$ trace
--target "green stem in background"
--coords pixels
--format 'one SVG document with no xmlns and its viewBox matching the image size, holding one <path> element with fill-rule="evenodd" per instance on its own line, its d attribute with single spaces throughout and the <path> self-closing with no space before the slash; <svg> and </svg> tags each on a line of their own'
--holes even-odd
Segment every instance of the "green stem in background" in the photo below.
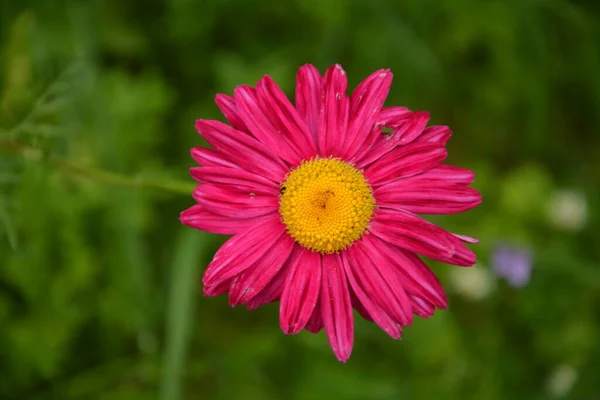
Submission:
<svg viewBox="0 0 600 400">
<path fill-rule="evenodd" d="M 181 194 L 190 195 L 194 188 L 194 184 L 185 182 L 148 179 L 141 176 L 129 176 L 88 166 L 76 165 L 61 159 L 46 159 L 40 155 L 39 149 L 22 145 L 13 141 L 5 140 L 0 140 L 0 150 L 4 150 L 18 154 L 24 158 L 41 162 L 46 162 L 54 168 L 66 174 L 73 176 L 81 177 L 111 185 L 129 187 L 148 189 L 157 189 Z"/>
<path fill-rule="evenodd" d="M 191 343 L 191 336 L 196 321 L 194 317 L 195 295 L 198 279 L 198 266 L 207 256 L 212 246 L 211 235 L 204 232 L 199 234 L 191 229 L 183 230 L 175 248 L 172 265 L 169 269 L 170 279 L 170 285 L 168 293 L 165 332 L 165 338 L 163 378 L 161 384 L 161 400 L 178 400 L 182 398 L 185 372 L 186 359 Z"/>
<path fill-rule="evenodd" d="M 172 181 L 166 181 L 148 180 L 140 176 L 128 176 L 112 172 L 94 168 L 77 166 L 63 161 L 55 161 L 51 163 L 59 170 L 71 175 L 84 177 L 93 180 L 111 185 L 151 189 L 157 189 L 190 195 L 194 189 L 194 185 L 188 183 Z"/>
</svg>

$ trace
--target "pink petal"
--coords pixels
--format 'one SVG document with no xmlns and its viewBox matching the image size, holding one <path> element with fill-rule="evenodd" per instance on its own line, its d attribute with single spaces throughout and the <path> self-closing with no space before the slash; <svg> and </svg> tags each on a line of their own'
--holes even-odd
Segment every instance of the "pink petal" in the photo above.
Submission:
<svg viewBox="0 0 600 400">
<path fill-rule="evenodd" d="M 442 164 L 430 170 L 418 175 L 405 179 L 417 185 L 424 183 L 422 182 L 436 181 L 441 185 L 449 183 L 455 184 L 468 185 L 472 183 L 474 179 L 474 173 L 470 170 L 463 168 Z"/>
<path fill-rule="evenodd" d="M 372 318 L 367 310 L 363 305 L 353 289 L 352 285 L 349 274 L 348 279 L 350 284 L 351 292 L 351 300 L 352 306 L 359 314 L 362 318 L 368 321 L 373 322 L 373 318 Z M 342 258 L 344 259 L 344 254 L 342 254 Z M 349 273 L 346 271 L 347 275 Z"/>
<path fill-rule="evenodd" d="M 220 167 L 235 168 L 239 168 L 236 164 L 230 161 L 226 158 L 218 151 L 205 148 L 201 147 L 193 147 L 191 150 L 191 155 L 194 160 L 200 165 L 204 167 Z"/>
<path fill-rule="evenodd" d="M 318 301 L 317 299 L 317 305 L 314 309 L 312 314 L 306 326 L 306 330 L 312 333 L 318 333 L 323 329 L 324 325 L 321 311 L 320 300 L 320 296 Z"/>
<path fill-rule="evenodd" d="M 445 145 L 448 141 L 452 135 L 452 131 L 446 126 L 433 126 L 426 128 L 423 133 L 415 140 L 421 142 L 430 142 L 437 143 L 441 145 Z"/>
<path fill-rule="evenodd" d="M 259 175 L 237 168 L 206 167 L 200 168 L 191 168 L 190 172 L 193 178 L 200 183 L 210 183 L 231 186 L 249 193 L 278 196 L 280 189 L 279 184 L 276 183 Z"/>
<path fill-rule="evenodd" d="M 242 85 L 237 87 L 234 92 L 234 98 L 239 116 L 252 134 L 269 149 L 271 153 L 276 154 L 281 158 L 291 164 L 297 165 L 302 161 L 302 157 L 293 146 L 293 143 L 289 143 L 266 116 L 263 108 L 259 103 L 256 90 L 246 85 Z"/>
<path fill-rule="evenodd" d="M 266 285 L 264 289 L 253 298 L 246 304 L 248 310 L 252 310 L 280 299 L 283 292 L 283 289 L 289 273 L 289 266 L 293 253 L 292 253 L 284 265 L 270 282 Z"/>
<path fill-rule="evenodd" d="M 252 218 L 277 212 L 279 206 L 277 197 L 272 195 L 257 194 L 246 191 L 230 186 L 210 184 L 203 184 L 196 187 L 193 193 L 194 199 L 207 210 L 213 213 L 233 218 Z"/>
<path fill-rule="evenodd" d="M 423 318 L 427 318 L 431 317 L 434 313 L 435 309 L 434 305 L 418 297 L 414 296 L 410 296 L 411 305 L 415 314 Z"/>
<path fill-rule="evenodd" d="M 373 132 L 375 131 L 373 128 L 380 115 L 381 110 L 389 92 L 393 78 L 393 74 L 388 70 L 380 70 L 375 72 L 365 79 L 353 92 L 350 100 L 351 104 L 350 122 L 345 142 L 342 142 L 344 147 L 342 154 L 343 158 L 353 160 L 355 155 L 359 152 L 358 158 L 371 146 L 375 138 Z"/>
<path fill-rule="evenodd" d="M 375 162 L 365 170 L 365 176 L 373 187 L 386 184 L 400 178 L 405 178 L 422 173 L 436 166 L 446 158 L 447 152 L 445 148 L 433 143 L 414 143 L 407 145 L 398 147 Z"/>
<path fill-rule="evenodd" d="M 446 231 L 408 212 L 397 210 L 378 209 L 371 223 L 370 231 L 385 241 L 405 249 L 448 264 L 467 266 L 473 265 L 476 260 L 475 254 L 458 239 Z"/>
<path fill-rule="evenodd" d="M 400 126 L 396 128 L 392 131 L 392 137 L 396 139 L 399 144 L 405 145 L 410 143 L 420 136 L 424 131 L 430 118 L 430 114 L 428 112 L 420 111 L 414 113 L 410 120 Z"/>
<path fill-rule="evenodd" d="M 444 289 L 437 277 L 418 256 L 413 253 L 404 250 L 385 242 L 374 235 L 371 235 L 371 240 L 378 240 L 377 246 L 381 255 L 387 262 L 399 272 L 402 277 L 402 283 L 404 288 L 409 295 L 420 297 L 440 308 L 446 308 L 448 303 Z"/>
<path fill-rule="evenodd" d="M 429 113 L 425 112 L 414 112 L 406 122 L 401 124 L 396 128 L 392 132 L 389 136 L 379 136 L 377 141 L 373 145 L 362 157 L 356 159 L 356 166 L 359 168 L 364 168 L 380 159 L 391 151 L 402 145 L 406 145 L 410 143 L 422 133 L 429 119 Z"/>
<path fill-rule="evenodd" d="M 452 233 L 452 235 L 456 237 L 462 241 L 466 243 L 474 244 L 479 243 L 479 239 L 478 239 L 474 237 Z"/>
<path fill-rule="evenodd" d="M 229 96 L 225 94 L 217 94 L 215 101 L 217 105 L 223 114 L 234 129 L 247 133 L 250 132 L 239 115 L 233 97 Z"/>
<path fill-rule="evenodd" d="M 321 105 L 321 94 L 322 78 L 319 72 L 313 65 L 308 64 L 299 68 L 296 80 L 296 90 L 295 97 L 296 107 L 299 114 L 305 122 L 313 139 L 314 143 L 317 143 L 318 124 Z"/>
<path fill-rule="evenodd" d="M 280 308 L 280 324 L 281 328 L 285 334 L 295 334 L 301 331 L 305 327 L 315 308 L 318 299 L 321 282 L 322 271 L 321 270 L 321 258 L 319 254 L 298 246 L 297 254 L 292 262 L 290 259 L 290 271 L 282 294 Z"/>
<path fill-rule="evenodd" d="M 384 259 L 401 274 L 404 288 L 409 295 L 420 297 L 430 303 L 434 304 L 436 307 L 445 309 L 447 306 L 447 299 L 443 287 L 435 275 L 420 258 L 413 253 L 403 250 L 380 239 L 374 235 L 370 235 L 369 237 L 373 244 Z"/>
<path fill-rule="evenodd" d="M 365 141 L 361 147 L 357 147 L 355 153 L 349 161 L 350 163 L 355 164 L 360 160 L 367 154 L 380 142 L 382 137 L 386 138 L 389 137 L 385 134 L 382 134 L 383 130 L 383 126 L 378 124 L 374 124 L 372 128 Z"/>
<path fill-rule="evenodd" d="M 345 72 L 338 63 L 327 70 L 324 77 L 323 88 L 323 103 L 320 113 L 318 135 L 318 141 L 319 155 L 323 157 L 336 156 L 341 156 L 339 143 L 344 143 L 348 124 L 349 105 L 349 101 L 346 93 L 347 89 L 347 77 Z"/>
<path fill-rule="evenodd" d="M 372 297 L 367 294 L 363 288 L 365 283 L 355 276 L 356 269 L 360 269 L 360 267 L 356 268 L 351 267 L 348 258 L 348 254 L 344 253 L 342 257 L 345 271 L 352 289 L 356 296 L 357 302 L 354 306 L 365 319 L 374 321 L 379 326 L 388 334 L 395 339 L 399 339 L 401 335 L 402 331 L 399 325 L 373 301 Z"/>
<path fill-rule="evenodd" d="M 377 122 L 376 123 L 385 127 L 396 128 L 405 123 L 413 114 L 413 112 L 407 108 L 402 106 L 394 106 L 390 107 L 382 108 L 377 118 Z"/>
<path fill-rule="evenodd" d="M 399 324 L 406 326 L 411 324 L 413 319 L 412 312 L 407 294 L 405 292 L 400 276 L 379 253 L 377 247 L 373 246 L 370 241 L 366 240 L 368 235 L 364 235 L 363 238 L 348 249 L 348 256 L 349 264 L 353 271 L 355 277 L 359 282 L 367 296 L 369 296 L 374 303 Z"/>
<path fill-rule="evenodd" d="M 316 145 L 305 123 L 284 93 L 269 76 L 265 76 L 257 83 L 257 96 L 264 113 L 284 139 L 285 138 L 304 160 L 310 159 L 317 155 Z"/>
<path fill-rule="evenodd" d="M 228 279 L 221 282 L 218 283 L 220 284 L 210 286 L 204 285 L 203 291 L 203 295 L 212 297 L 220 295 L 225 293 L 229 291 L 230 286 L 233 279 Z"/>
<path fill-rule="evenodd" d="M 358 169 L 363 169 L 368 167 L 371 163 L 390 151 L 397 146 L 393 143 L 393 139 L 390 133 L 383 131 L 383 126 L 377 123 L 373 126 L 376 134 L 372 144 L 360 158 L 356 157 L 354 163 Z"/>
<path fill-rule="evenodd" d="M 217 234 L 232 235 L 246 231 L 265 219 L 276 217 L 278 214 L 267 215 L 257 218 L 247 218 L 243 219 L 226 217 L 209 212 L 201 204 L 197 204 L 185 210 L 180 215 L 180 222 L 193 228 Z"/>
<path fill-rule="evenodd" d="M 241 304 L 245 304 L 262 291 L 272 280 L 282 268 L 292 251 L 295 242 L 293 238 L 287 234 L 283 234 L 272 246 L 268 251 L 249 268 L 247 268 L 233 279 L 230 289 L 229 303 L 232 307 Z M 254 241 L 261 241 L 255 237 Z"/>
<path fill-rule="evenodd" d="M 204 273 L 203 284 L 210 286 L 217 285 L 223 281 L 231 278 L 243 272 L 257 261 L 263 258 L 284 235 L 287 236 L 285 232 L 285 227 L 280 223 L 277 214 L 269 218 L 256 224 L 251 228 L 230 238 L 216 253 L 213 259 Z"/>
<path fill-rule="evenodd" d="M 374 195 L 377 200 L 377 204 L 382 207 L 403 209 L 413 213 L 428 214 L 450 214 L 462 212 L 473 208 L 480 204 L 482 200 L 482 196 L 476 190 L 463 185 L 455 185 L 447 184 L 443 186 L 436 182 L 429 186 L 427 181 L 419 185 L 406 183 L 402 179 L 375 189 Z"/>
<path fill-rule="evenodd" d="M 322 281 L 320 303 L 322 316 L 326 333 L 331 347 L 335 355 L 340 361 L 345 362 L 349 357 L 351 353 L 353 345 L 354 330 L 352 308 L 349 290 L 347 280 L 339 254 L 322 255 L 323 276 Z"/>
<path fill-rule="evenodd" d="M 219 121 L 205 120 L 196 120 L 196 129 L 208 142 L 234 162 L 244 169 L 258 174 L 276 182 L 281 182 L 284 178 L 288 170 L 287 166 L 272 152 L 264 145 L 254 138 L 227 125 Z"/>
</svg>

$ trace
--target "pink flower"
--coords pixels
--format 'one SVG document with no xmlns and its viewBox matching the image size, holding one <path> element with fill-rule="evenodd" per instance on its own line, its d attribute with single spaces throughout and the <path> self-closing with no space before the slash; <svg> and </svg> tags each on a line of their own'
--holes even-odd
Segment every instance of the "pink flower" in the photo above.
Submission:
<svg viewBox="0 0 600 400">
<path fill-rule="evenodd" d="M 427 126 L 429 114 L 398 106 L 382 107 L 393 82 L 390 70 L 379 70 L 369 76 L 348 96 L 346 74 L 340 65 L 331 66 L 323 77 L 313 65 L 305 65 L 298 70 L 294 106 L 269 76 L 264 76 L 254 88 L 244 85 L 236 88 L 233 96 L 218 94 L 215 101 L 230 124 L 212 120 L 196 120 L 196 129 L 214 148 L 194 147 L 190 154 L 202 167 L 191 168 L 191 175 L 199 184 L 193 194 L 197 204 L 182 212 L 180 219 L 185 224 L 205 231 L 233 236 L 218 250 L 203 276 L 204 294 L 214 296 L 228 292 L 231 306 L 245 304 L 250 310 L 274 301 L 280 300 L 280 325 L 285 334 L 295 334 L 305 329 L 316 334 L 324 327 L 331 347 L 339 360 L 345 362 L 352 352 L 354 327 L 353 307 L 366 319 L 374 322 L 393 338 L 400 338 L 403 326 L 412 324 L 414 314 L 426 318 L 432 316 L 435 308 L 446 309 L 447 299 L 439 281 L 417 254 L 442 262 L 463 266 L 473 265 L 477 257 L 462 242 L 475 243 L 476 239 L 450 233 L 421 218 L 415 214 L 450 214 L 465 211 L 481 203 L 481 194 L 469 187 L 475 176 L 470 170 L 442 164 L 447 155 L 445 145 L 452 133 L 447 126 Z"/>
</svg>

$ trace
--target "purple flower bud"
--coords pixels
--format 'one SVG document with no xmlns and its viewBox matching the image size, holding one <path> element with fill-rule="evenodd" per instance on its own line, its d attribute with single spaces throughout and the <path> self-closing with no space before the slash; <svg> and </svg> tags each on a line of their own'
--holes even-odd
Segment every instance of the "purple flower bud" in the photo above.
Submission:
<svg viewBox="0 0 600 400">
<path fill-rule="evenodd" d="M 524 248 L 504 243 L 499 243 L 494 250 L 492 255 L 491 262 L 493 271 L 498 277 L 502 277 L 512 286 L 516 288 L 521 288 L 527 285 L 530 279 L 532 266 L 532 250 L 529 248 Z"/>
</svg>

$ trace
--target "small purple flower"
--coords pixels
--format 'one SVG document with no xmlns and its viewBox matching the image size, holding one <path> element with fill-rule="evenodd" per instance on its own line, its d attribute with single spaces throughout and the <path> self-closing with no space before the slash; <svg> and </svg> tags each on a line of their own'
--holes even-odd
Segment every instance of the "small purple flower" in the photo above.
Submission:
<svg viewBox="0 0 600 400">
<path fill-rule="evenodd" d="M 516 288 L 521 288 L 527 285 L 530 279 L 532 266 L 532 250 L 529 248 L 524 248 L 504 243 L 499 243 L 494 250 L 492 255 L 491 262 L 493 271 L 498 277 L 502 277 L 512 286 Z"/>
</svg>

